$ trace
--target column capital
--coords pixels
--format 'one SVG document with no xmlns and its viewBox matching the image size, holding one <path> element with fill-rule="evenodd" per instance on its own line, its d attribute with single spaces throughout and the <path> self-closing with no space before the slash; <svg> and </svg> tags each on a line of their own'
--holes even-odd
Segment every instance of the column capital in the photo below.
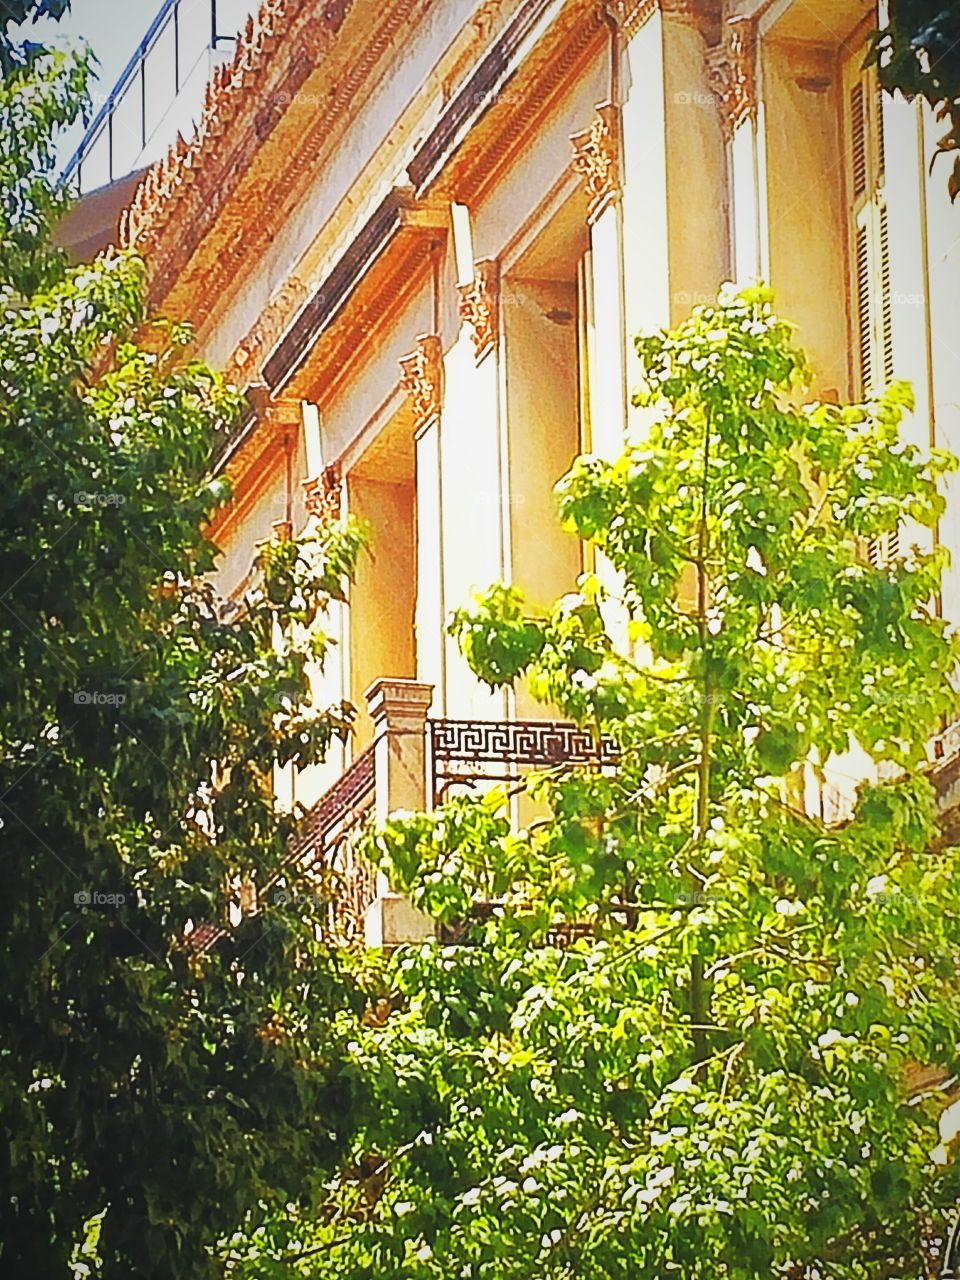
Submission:
<svg viewBox="0 0 960 1280">
<path fill-rule="evenodd" d="M 342 479 L 339 465 L 335 463 L 325 467 L 319 476 L 308 479 L 302 483 L 307 514 L 323 521 L 333 522 L 341 518 L 342 510 Z"/>
<path fill-rule="evenodd" d="M 412 405 L 417 430 L 440 415 L 442 396 L 442 348 L 440 338 L 435 333 L 417 336 L 415 351 L 400 359 L 402 385 L 408 394 Z"/>
<path fill-rule="evenodd" d="M 476 262 L 474 280 L 458 286 L 458 310 L 461 321 L 469 325 L 477 362 L 497 344 L 499 329 L 499 264 L 494 259 L 483 259 Z"/>
<path fill-rule="evenodd" d="M 609 204 L 619 199 L 621 193 L 619 160 L 620 146 L 620 120 L 619 109 L 613 102 L 607 101 L 597 105 L 593 122 L 585 129 L 571 135 L 570 140 L 573 147 L 573 168 L 581 177 L 588 200 L 588 220 L 594 222 Z"/>
<path fill-rule="evenodd" d="M 756 48 L 756 28 L 753 20 L 746 18 L 735 18 L 726 23 L 720 43 L 706 54 L 707 78 L 718 105 L 722 130 L 726 139 L 731 139 L 739 125 L 746 119 L 755 119 L 757 110 L 757 95 L 755 70 Z"/>
</svg>

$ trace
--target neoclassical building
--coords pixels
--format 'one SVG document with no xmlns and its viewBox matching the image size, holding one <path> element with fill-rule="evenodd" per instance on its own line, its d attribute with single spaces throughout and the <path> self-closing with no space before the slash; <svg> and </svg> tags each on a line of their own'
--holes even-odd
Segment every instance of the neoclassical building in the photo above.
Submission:
<svg viewBox="0 0 960 1280">
<path fill-rule="evenodd" d="M 443 623 L 473 589 L 506 578 L 544 604 L 572 586 L 582 568 L 580 548 L 553 517 L 552 486 L 579 451 L 615 455 L 631 423 L 632 334 L 678 321 L 726 280 L 768 279 L 816 369 L 815 397 L 858 397 L 894 375 L 912 381 L 918 404 L 907 431 L 918 444 L 960 448 L 960 221 L 947 196 L 946 165 L 929 168 L 939 132 L 927 109 L 881 93 L 863 54 L 878 13 L 867 0 L 266 0 L 211 81 L 196 133 L 145 174 L 120 221 L 120 238 L 147 258 L 153 307 L 194 322 L 199 352 L 247 392 L 250 408 L 220 459 L 236 495 L 214 524 L 224 595 L 242 595 L 261 540 L 351 511 L 370 524 L 373 556 L 364 558 L 351 602 L 330 623 L 340 640 L 335 659 L 318 680 L 318 695 L 362 708 L 354 742 L 311 773 L 277 779 L 283 795 L 313 808 L 303 847 L 322 851 L 331 830 L 367 805 L 410 807 L 460 768 L 500 769 L 578 753 L 577 734 L 526 726 L 545 714 L 522 694 L 492 694 L 473 679 Z M 371 940 L 415 926 L 394 908 L 372 908 Z M 960 491 L 935 536 L 960 552 Z M 960 622 L 960 553 L 940 607 Z M 820 805 L 841 807 L 847 765 L 840 761 Z M 945 788 L 953 777 L 949 733 L 936 746 Z M 361 877 L 353 888 L 359 912 L 378 888 Z"/>
</svg>

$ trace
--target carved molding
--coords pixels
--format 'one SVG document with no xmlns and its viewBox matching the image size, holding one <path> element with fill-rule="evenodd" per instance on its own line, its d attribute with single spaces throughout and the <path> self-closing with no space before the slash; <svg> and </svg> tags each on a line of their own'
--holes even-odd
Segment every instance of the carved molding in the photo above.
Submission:
<svg viewBox="0 0 960 1280">
<path fill-rule="evenodd" d="M 325 522 L 333 522 L 341 519 L 342 509 L 342 485 L 340 468 L 336 463 L 325 467 L 319 477 L 309 479 L 303 483 L 304 501 L 307 514 Z"/>
<path fill-rule="evenodd" d="M 442 402 L 442 350 L 440 338 L 434 334 L 418 336 L 416 350 L 399 361 L 402 371 L 401 382 L 411 401 L 417 429 L 439 416 Z"/>
<path fill-rule="evenodd" d="M 479 38 L 487 39 L 500 15 L 503 0 L 482 0 L 471 19 L 472 24 Z"/>
<path fill-rule="evenodd" d="M 256 322 L 235 349 L 226 366 L 225 375 L 233 382 L 249 381 L 250 377 L 259 373 L 264 357 L 270 352 L 282 335 L 292 314 L 306 301 L 309 291 L 303 280 L 291 275 L 267 305 Z"/>
<path fill-rule="evenodd" d="M 738 126 L 746 119 L 755 119 L 757 110 L 756 81 L 756 32 L 754 23 L 747 19 L 736 19 L 727 24 L 721 43 L 707 54 L 707 72 L 709 84 L 717 100 L 723 132 L 726 139 L 731 139 Z"/>
<path fill-rule="evenodd" d="M 615 24 L 627 36 L 634 34 L 659 7 L 658 0 L 596 0 L 599 17 Z"/>
<path fill-rule="evenodd" d="M 621 191 L 619 165 L 620 131 L 619 110 L 611 101 L 597 105 L 594 121 L 588 128 L 571 135 L 570 140 L 574 150 L 573 167 L 580 176 L 589 201 L 588 216 L 591 221 L 595 220 L 611 202 L 619 199 Z"/>
<path fill-rule="evenodd" d="M 496 346 L 499 332 L 499 267 L 495 260 L 486 259 L 476 262 L 474 281 L 457 286 L 459 315 L 462 322 L 470 326 L 476 359 L 480 361 L 487 352 Z"/>
</svg>

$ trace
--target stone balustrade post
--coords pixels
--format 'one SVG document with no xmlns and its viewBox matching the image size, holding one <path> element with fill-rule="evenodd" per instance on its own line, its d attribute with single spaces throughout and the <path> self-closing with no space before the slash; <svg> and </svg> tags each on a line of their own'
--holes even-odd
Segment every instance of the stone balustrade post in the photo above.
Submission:
<svg viewBox="0 0 960 1280">
<path fill-rule="evenodd" d="M 424 811 L 428 806 L 427 716 L 433 697 L 433 686 L 410 679 L 382 677 L 366 691 L 369 713 L 374 724 L 375 822 L 382 823 L 398 811 Z M 380 948 L 421 941 L 435 935 L 435 925 L 432 919 L 412 905 L 406 897 L 393 891 L 384 873 L 378 873 L 377 896 L 366 912 L 366 946 Z"/>
</svg>

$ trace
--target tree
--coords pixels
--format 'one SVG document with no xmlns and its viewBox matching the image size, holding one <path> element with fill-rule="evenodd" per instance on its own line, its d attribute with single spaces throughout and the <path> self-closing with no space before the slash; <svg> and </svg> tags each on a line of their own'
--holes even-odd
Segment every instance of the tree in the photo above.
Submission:
<svg viewBox="0 0 960 1280">
<path fill-rule="evenodd" d="M 921 96 L 934 111 L 938 120 L 946 122 L 947 128 L 939 144 L 938 153 L 960 152 L 960 7 L 951 0 L 889 0 L 888 25 L 874 35 L 870 57 L 878 66 L 881 84 L 888 90 L 900 90 L 909 100 Z M 957 154 L 947 183 L 951 199 L 955 200 L 960 192 L 960 154 Z"/>
<path fill-rule="evenodd" d="M 921 1245 L 957 1201 L 956 1110 L 944 1110 L 958 1065 L 960 900 L 957 851 L 939 847 L 934 798 L 923 768 L 925 737 L 956 704 L 949 680 L 958 648 L 932 610 L 945 552 L 913 549 L 881 569 L 868 563 L 863 541 L 907 523 L 919 535 L 943 510 L 937 478 L 954 463 L 941 453 L 926 459 L 897 435 L 910 391 L 898 384 L 864 405 L 798 404 L 805 363 L 759 287 L 699 309 L 677 329 L 637 340 L 650 433 L 613 462 L 583 456 L 557 487 L 563 525 L 594 548 L 599 566 L 545 616 L 529 614 L 515 590 L 496 586 L 452 622 L 473 671 L 496 687 L 523 678 L 538 699 L 612 742 L 617 765 L 546 772 L 528 784 L 540 813 L 517 830 L 504 791 L 455 797 L 435 813 L 396 818 L 366 837 L 366 852 L 461 941 L 399 950 L 382 974 L 379 1003 L 353 1036 L 352 1071 L 368 1093 L 350 1157 L 314 1209 L 271 1220 L 233 1241 L 235 1277 L 396 1277 L 400 1280 L 640 1277 L 916 1278 L 926 1274 Z M 854 812 L 831 825 L 802 803 L 802 792 L 853 739 L 871 760 L 898 767 L 860 785 Z"/>
<path fill-rule="evenodd" d="M 227 906 L 284 875 L 293 817 L 278 810 L 268 784 L 274 765 L 317 761 L 334 734 L 349 732 L 350 709 L 313 705 L 307 671 L 329 648 L 316 621 L 332 598 L 341 599 L 360 545 L 358 531 L 346 524 L 264 547 L 253 587 L 231 615 L 206 581 L 217 552 L 202 530 L 229 487 L 210 478 L 212 459 L 238 412 L 237 394 L 190 354 L 189 331 L 145 316 L 142 263 L 121 253 L 72 269 L 47 238 L 63 201 L 51 183 L 54 133 L 80 111 L 87 66 L 68 54 L 41 50 L 15 65 L 0 86 L 0 689 L 0 1028 L 0 1104 L 6 1141 L 0 1163 L 0 1268 L 24 1276 L 199 1277 L 219 1271 L 208 1246 L 260 1200 L 296 1201 L 337 1153 L 351 1102 L 329 1013 L 356 998 L 332 951 L 320 942 L 305 899 L 263 900 L 213 951 L 198 950 L 189 937 L 193 925 L 224 920 Z"/>
<path fill-rule="evenodd" d="M 28 23 L 47 17 L 58 20 L 70 9 L 70 0 L 5 0 L 0 16 L 0 73 L 5 77 L 10 75 L 18 65 L 23 65 L 48 51 L 36 43 L 20 39 L 17 29 Z"/>
</svg>

